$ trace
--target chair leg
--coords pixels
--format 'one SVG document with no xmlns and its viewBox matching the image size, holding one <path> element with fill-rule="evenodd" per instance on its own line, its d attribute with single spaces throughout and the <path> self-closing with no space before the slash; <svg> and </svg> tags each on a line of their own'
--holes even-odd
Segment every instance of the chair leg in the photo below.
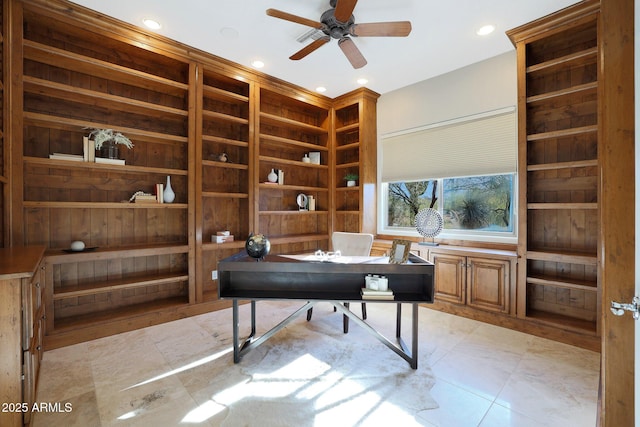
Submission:
<svg viewBox="0 0 640 427">
<path fill-rule="evenodd" d="M 312 317 L 312 315 L 313 307 L 307 310 L 307 321 L 310 321 Z"/>
<path fill-rule="evenodd" d="M 345 334 L 348 333 L 349 327 L 349 319 L 347 315 L 343 315 L 343 331 Z M 344 305 L 348 310 L 349 306 L 349 303 L 344 303 Z"/>
<path fill-rule="evenodd" d="M 361 304 L 362 312 L 362 320 L 367 319 L 366 304 L 367 303 L 363 303 Z"/>
</svg>

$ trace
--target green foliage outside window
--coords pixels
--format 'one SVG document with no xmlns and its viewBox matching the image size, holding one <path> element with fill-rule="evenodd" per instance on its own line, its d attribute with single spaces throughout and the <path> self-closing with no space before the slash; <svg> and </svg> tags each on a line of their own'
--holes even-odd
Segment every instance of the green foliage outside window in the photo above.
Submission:
<svg viewBox="0 0 640 427">
<path fill-rule="evenodd" d="M 387 226 L 396 227 L 414 227 L 415 216 L 420 209 L 429 208 L 438 209 L 443 214 L 445 230 L 472 230 L 494 232 L 513 232 L 513 211 L 512 207 L 514 174 L 497 175 L 392 183 L 388 183 L 388 205 Z"/>
</svg>

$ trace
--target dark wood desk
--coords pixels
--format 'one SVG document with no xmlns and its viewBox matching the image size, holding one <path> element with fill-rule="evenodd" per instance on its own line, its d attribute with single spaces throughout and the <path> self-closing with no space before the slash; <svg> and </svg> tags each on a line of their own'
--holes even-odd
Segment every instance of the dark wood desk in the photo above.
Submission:
<svg viewBox="0 0 640 427">
<path fill-rule="evenodd" d="M 218 298 L 233 300 L 233 324 L 234 362 L 238 364 L 243 354 L 260 344 L 319 302 L 329 302 L 339 311 L 362 327 L 408 362 L 413 369 L 417 369 L 418 331 L 418 303 L 433 303 L 434 292 L 433 277 L 433 264 L 412 254 L 406 264 L 389 264 L 385 257 L 346 257 L 327 262 L 316 261 L 312 255 L 304 256 L 269 255 L 259 262 L 242 252 L 219 262 L 218 267 L 219 279 Z M 398 344 L 392 342 L 343 305 L 347 302 L 364 302 L 371 303 L 397 303 L 396 337 Z M 255 301 L 268 299 L 287 300 L 305 300 L 305 304 L 277 325 L 260 337 L 255 337 Z M 380 300 L 362 299 L 361 292 L 367 274 L 385 275 L 396 299 L 390 300 Z M 238 300 L 251 300 L 251 334 L 240 345 Z M 401 337 L 401 303 L 412 304 L 412 349 L 408 349 Z"/>
</svg>

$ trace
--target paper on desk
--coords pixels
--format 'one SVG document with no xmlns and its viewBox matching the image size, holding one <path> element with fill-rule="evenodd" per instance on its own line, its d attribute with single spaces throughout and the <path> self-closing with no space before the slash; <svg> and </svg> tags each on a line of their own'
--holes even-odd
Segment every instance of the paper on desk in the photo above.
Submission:
<svg viewBox="0 0 640 427">
<path fill-rule="evenodd" d="M 326 262 L 342 264 L 350 264 L 373 263 L 379 264 L 388 263 L 388 257 L 357 256 L 342 256 L 329 258 L 323 257 L 319 257 L 314 254 L 301 254 L 297 255 L 281 255 L 281 256 L 301 261 L 316 262 Z"/>
</svg>

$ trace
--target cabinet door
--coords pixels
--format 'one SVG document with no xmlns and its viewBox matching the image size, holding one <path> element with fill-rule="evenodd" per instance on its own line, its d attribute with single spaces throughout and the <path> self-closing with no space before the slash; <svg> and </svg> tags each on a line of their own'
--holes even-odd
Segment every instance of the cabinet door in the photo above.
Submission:
<svg viewBox="0 0 640 427">
<path fill-rule="evenodd" d="M 510 266 L 509 261 L 472 257 L 467 257 L 467 304 L 470 306 L 487 310 L 505 313 L 509 313 L 509 288 Z"/>
<path fill-rule="evenodd" d="M 431 261 L 434 265 L 435 300 L 441 300 L 463 304 L 465 303 L 465 257 L 456 255 L 432 253 L 431 257 Z"/>
</svg>

